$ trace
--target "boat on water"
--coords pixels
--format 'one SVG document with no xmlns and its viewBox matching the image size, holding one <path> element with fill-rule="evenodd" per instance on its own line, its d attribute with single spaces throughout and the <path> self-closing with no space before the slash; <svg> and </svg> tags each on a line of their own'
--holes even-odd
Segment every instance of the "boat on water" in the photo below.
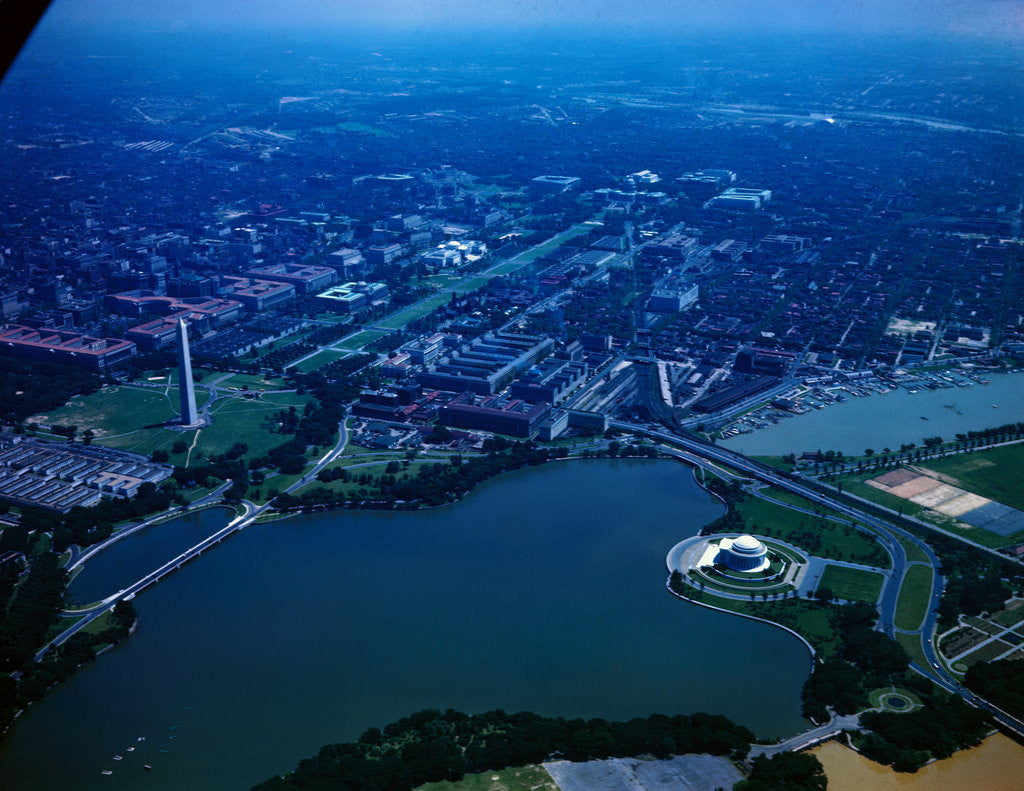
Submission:
<svg viewBox="0 0 1024 791">
<path fill-rule="evenodd" d="M 114 755 L 112 759 L 118 761 L 123 760 L 123 756 L 119 755 Z"/>
<path fill-rule="evenodd" d="M 101 771 L 102 776 L 103 775 L 112 775 L 113 771 L 109 769 L 105 769 Z"/>
<path fill-rule="evenodd" d="M 148 764 L 144 764 L 143 767 L 146 770 L 152 770 L 152 766 Z"/>
</svg>

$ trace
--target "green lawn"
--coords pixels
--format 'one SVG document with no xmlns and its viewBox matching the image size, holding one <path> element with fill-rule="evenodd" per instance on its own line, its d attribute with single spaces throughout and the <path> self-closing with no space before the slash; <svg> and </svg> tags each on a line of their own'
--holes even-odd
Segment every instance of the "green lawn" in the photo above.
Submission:
<svg viewBox="0 0 1024 791">
<path fill-rule="evenodd" d="M 415 791 L 559 791 L 558 787 L 544 769 L 535 765 L 466 775 L 461 781 L 452 782 L 446 781 L 425 784 L 418 787 Z"/>
<path fill-rule="evenodd" d="M 927 562 L 929 557 L 915 544 L 908 539 L 901 536 L 897 536 L 899 541 L 905 550 L 907 561 L 912 562 L 916 561 Z"/>
<path fill-rule="evenodd" d="M 918 628 L 926 615 L 930 599 L 933 575 L 932 569 L 928 566 L 918 565 L 909 567 L 900 590 L 895 617 L 895 626 L 900 629 L 911 630 Z"/>
<path fill-rule="evenodd" d="M 483 288 L 487 284 L 492 277 L 488 275 L 475 275 L 463 279 L 451 286 L 451 290 L 461 295 Z"/>
<path fill-rule="evenodd" d="M 589 231 L 591 226 L 577 225 L 556 235 L 542 244 L 529 248 L 514 256 L 502 264 L 492 269 L 488 270 L 491 274 L 500 275 L 508 274 L 535 260 L 541 256 L 555 249 L 568 241 Z"/>
<path fill-rule="evenodd" d="M 344 357 L 348 356 L 351 352 L 332 349 L 324 349 L 315 353 L 301 362 L 293 366 L 288 366 L 302 373 L 307 373 Z"/>
<path fill-rule="evenodd" d="M 765 535 L 789 542 L 817 556 L 877 566 L 888 564 L 887 556 L 878 543 L 853 527 L 799 512 L 759 498 L 753 497 L 739 503 L 738 508 L 750 532 Z M 814 505 L 808 502 L 804 505 L 813 511 Z"/>
<path fill-rule="evenodd" d="M 242 387 L 247 385 L 250 390 L 274 390 L 286 387 L 283 379 L 276 377 L 265 377 L 259 374 L 234 374 L 223 381 L 217 386 L 222 387 Z"/>
<path fill-rule="evenodd" d="M 877 573 L 830 564 L 826 566 L 818 588 L 829 588 L 837 598 L 854 601 L 861 601 L 873 604 L 877 601 L 883 584 L 883 576 Z"/>
<path fill-rule="evenodd" d="M 375 323 L 378 326 L 390 329 L 400 329 L 413 322 L 427 315 L 437 308 L 446 304 L 451 300 L 451 295 L 446 292 L 440 292 L 398 311 Z"/>
<path fill-rule="evenodd" d="M 973 493 L 992 499 L 1011 507 L 1024 510 L 1024 443 L 1017 444 L 924 462 L 924 467 L 945 477 L 951 483 Z"/>
<path fill-rule="evenodd" d="M 929 668 L 929 662 L 925 655 L 921 646 L 921 636 L 916 634 L 896 633 L 895 638 L 898 643 L 906 650 L 911 660 L 923 668 Z"/>
<path fill-rule="evenodd" d="M 94 431 L 97 439 L 121 434 L 164 423 L 178 414 L 178 391 L 176 387 L 146 388 L 127 386 L 105 387 L 93 394 L 74 398 L 66 405 L 43 415 L 33 416 L 30 421 L 60 425 L 77 425 L 80 434 L 87 429 Z M 198 404 L 204 404 L 208 397 L 206 390 L 199 390 L 196 395 Z"/>
<path fill-rule="evenodd" d="M 272 432 L 274 413 L 283 409 L 285 405 L 273 403 L 263 403 L 262 400 L 233 398 L 220 400 L 214 406 L 211 413 L 213 421 L 211 426 L 200 430 L 196 447 L 207 457 L 226 452 L 237 442 L 244 442 L 248 447 L 247 458 L 264 455 L 269 449 L 288 440 L 292 436 Z"/>
<path fill-rule="evenodd" d="M 335 348 L 344 349 L 357 350 L 361 349 L 366 345 L 385 336 L 389 333 L 373 330 L 363 330 L 344 340 L 335 345 Z"/>
<path fill-rule="evenodd" d="M 793 466 L 783 461 L 781 456 L 755 456 L 757 455 L 749 457 L 752 459 L 766 465 L 785 472 L 789 472 Z"/>
</svg>

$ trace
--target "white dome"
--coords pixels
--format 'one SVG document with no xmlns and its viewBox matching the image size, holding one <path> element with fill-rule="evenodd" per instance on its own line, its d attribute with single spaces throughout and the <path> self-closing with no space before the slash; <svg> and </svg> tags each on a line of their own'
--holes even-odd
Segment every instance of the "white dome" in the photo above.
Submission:
<svg viewBox="0 0 1024 791">
<path fill-rule="evenodd" d="M 764 550 L 763 544 L 757 539 L 750 535 L 741 535 L 732 542 L 731 550 L 744 554 L 756 554 Z"/>
</svg>

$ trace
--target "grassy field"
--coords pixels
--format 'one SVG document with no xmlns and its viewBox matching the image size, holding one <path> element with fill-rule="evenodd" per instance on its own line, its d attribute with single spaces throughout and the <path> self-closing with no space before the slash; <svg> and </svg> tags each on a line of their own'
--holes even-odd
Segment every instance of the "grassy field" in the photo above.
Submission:
<svg viewBox="0 0 1024 791">
<path fill-rule="evenodd" d="M 911 660 L 924 668 L 929 667 L 929 663 L 922 649 L 920 635 L 914 634 L 896 633 L 895 638 L 898 643 L 906 650 Z"/>
<path fill-rule="evenodd" d="M 584 234 L 589 230 L 590 226 L 578 225 L 558 234 L 542 244 L 532 247 L 514 256 L 499 266 L 489 270 L 491 274 L 500 275 L 508 274 L 535 260 L 539 257 L 555 249 L 575 237 Z"/>
<path fill-rule="evenodd" d="M 900 629 L 911 630 L 918 628 L 926 615 L 930 599 L 933 573 L 930 567 L 921 565 L 910 566 L 907 572 L 900 590 L 895 616 L 895 626 Z"/>
<path fill-rule="evenodd" d="M 289 366 L 302 373 L 307 373 L 311 371 L 347 356 L 351 352 L 331 349 L 324 349 L 317 352 L 296 365 Z"/>
<path fill-rule="evenodd" d="M 830 564 L 825 567 L 819 586 L 830 589 L 837 598 L 854 601 L 861 601 L 873 604 L 877 601 L 883 584 L 882 574 Z"/>
<path fill-rule="evenodd" d="M 951 483 L 973 493 L 992 499 L 1011 507 L 1024 510 L 1024 443 L 1017 444 L 924 462 L 923 467 L 944 477 Z"/>
<path fill-rule="evenodd" d="M 420 785 L 415 791 L 558 791 L 558 787 L 544 769 L 535 765 L 468 775 L 456 782 L 444 781 Z"/>
<path fill-rule="evenodd" d="M 928 561 L 927 555 L 919 548 L 908 539 L 899 536 L 898 538 L 905 551 L 907 560 L 909 562 L 919 561 L 924 562 Z"/>
<path fill-rule="evenodd" d="M 387 335 L 387 333 L 380 331 L 368 330 L 364 330 L 343 341 L 335 345 L 335 348 L 344 349 L 357 350 L 361 349 L 366 345 Z"/>
<path fill-rule="evenodd" d="M 824 557 L 873 565 L 886 562 L 884 557 L 879 554 L 879 545 L 869 537 L 849 526 L 817 518 L 758 498 L 750 498 L 739 503 L 738 508 L 751 532 L 770 536 L 802 546 L 800 534 L 812 529 L 820 542 L 820 547 L 802 547 L 815 554 Z"/>
<path fill-rule="evenodd" d="M 237 442 L 244 442 L 248 447 L 247 458 L 265 454 L 270 448 L 287 440 L 289 436 L 272 432 L 272 417 L 274 413 L 290 406 L 302 407 L 311 397 L 292 393 L 269 394 L 259 399 L 251 399 L 238 396 L 221 398 L 211 407 L 212 425 L 202 429 L 184 432 L 161 426 L 138 428 L 132 432 L 96 441 L 98 444 L 148 455 L 158 448 L 170 452 L 170 462 L 179 465 L 195 466 L 203 461 L 195 456 L 198 450 L 204 458 L 227 451 Z M 184 441 L 187 447 L 194 448 L 193 453 L 172 453 L 172 447 L 179 440 Z"/>
<path fill-rule="evenodd" d="M 240 387 L 247 386 L 252 390 L 271 390 L 280 389 L 285 387 L 285 383 L 283 379 L 275 377 L 265 377 L 260 374 L 233 374 L 227 379 L 220 382 L 219 387 Z"/>
<path fill-rule="evenodd" d="M 400 329 L 412 322 L 424 317 L 437 308 L 446 304 L 451 300 L 451 295 L 447 292 L 439 292 L 415 304 L 405 308 L 375 323 L 378 326 L 390 329 Z"/>
<path fill-rule="evenodd" d="M 176 387 L 154 388 L 122 386 L 118 387 L 105 387 L 93 394 L 74 398 L 67 404 L 47 414 L 35 416 L 29 421 L 68 426 L 77 425 L 80 433 L 87 429 L 94 431 L 97 439 L 123 434 L 150 426 L 158 426 L 178 414 L 178 391 Z M 204 404 L 209 396 L 206 390 L 199 390 L 196 394 L 198 406 Z"/>
<path fill-rule="evenodd" d="M 461 295 L 483 288 L 491 279 L 491 275 L 473 275 L 463 279 L 451 286 L 451 290 Z"/>
</svg>

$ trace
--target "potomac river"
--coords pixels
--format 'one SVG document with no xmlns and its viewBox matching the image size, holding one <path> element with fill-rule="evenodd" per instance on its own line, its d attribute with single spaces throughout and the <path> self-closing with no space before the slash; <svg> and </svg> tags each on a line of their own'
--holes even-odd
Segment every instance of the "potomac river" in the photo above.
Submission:
<svg viewBox="0 0 1024 791">
<path fill-rule="evenodd" d="M 282 773 L 326 743 L 348 739 L 421 708 L 530 710 L 549 715 L 614 718 L 701 711 L 725 714 L 765 737 L 791 735 L 806 726 L 799 713 L 799 691 L 810 670 L 809 653 L 796 638 L 774 627 L 698 607 L 672 597 L 665 589 L 665 554 L 670 547 L 722 513 L 722 507 L 694 483 L 689 468 L 671 461 L 598 460 L 551 464 L 497 477 L 454 506 L 417 512 L 327 512 L 252 526 L 136 598 L 141 620 L 137 634 L 55 689 L 20 718 L 0 749 L 0 776 L 5 787 L 21 790 L 244 789 L 274 773 Z M 196 524 L 170 522 L 126 539 L 111 549 L 110 569 L 132 568 L 135 555 L 154 567 L 163 560 L 148 548 L 177 527 L 194 533 Z M 92 574 L 79 585 L 89 599 L 124 587 L 119 577 L 106 592 Z M 225 522 L 224 509 L 203 513 L 209 533 Z"/>
<path fill-rule="evenodd" d="M 990 384 L 909 392 L 903 389 L 864 397 L 851 397 L 846 401 L 783 420 L 771 426 L 722 440 L 722 446 L 747 455 L 780 455 L 820 450 L 837 450 L 849 455 L 861 455 L 867 447 L 880 452 L 885 446 L 895 450 L 905 443 L 921 445 L 924 438 L 937 435 L 952 441 L 956 434 L 1024 421 L 1024 372 L 1002 374 L 982 374 L 990 380 Z"/>
</svg>

